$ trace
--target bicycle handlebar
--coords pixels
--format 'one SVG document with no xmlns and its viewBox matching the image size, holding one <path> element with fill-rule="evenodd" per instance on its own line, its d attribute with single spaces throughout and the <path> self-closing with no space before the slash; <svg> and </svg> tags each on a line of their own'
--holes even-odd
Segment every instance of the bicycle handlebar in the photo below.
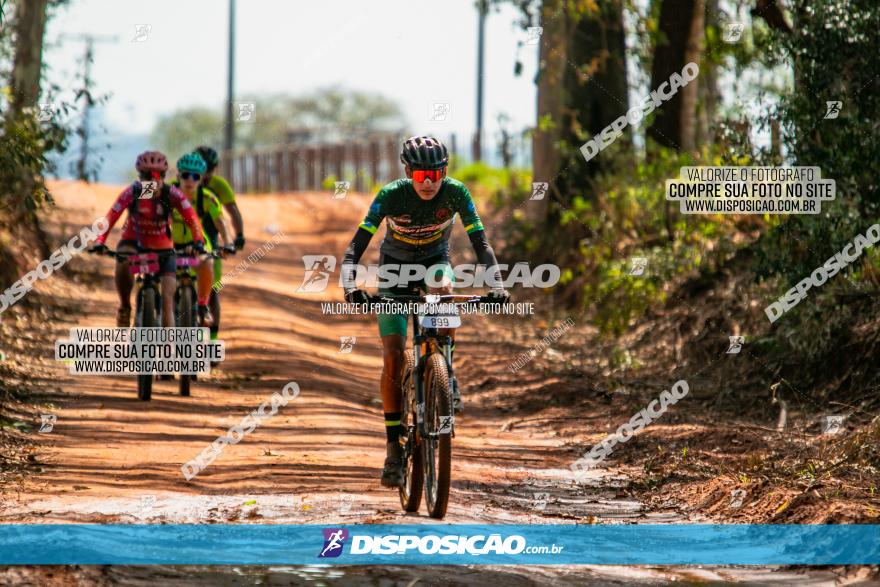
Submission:
<svg viewBox="0 0 880 587">
<path fill-rule="evenodd" d="M 164 254 L 166 255 L 174 252 L 183 257 L 182 253 L 170 250 L 167 252 L 152 251 L 130 252 L 120 252 L 106 248 L 102 252 L 94 251 L 87 251 L 91 254 L 97 254 L 114 258 L 128 260 L 129 257 L 141 255 L 147 252 L 155 252 L 158 254 Z M 202 257 L 221 258 L 221 255 L 216 251 L 208 251 L 199 253 L 196 255 L 186 255 L 190 257 Z"/>
</svg>

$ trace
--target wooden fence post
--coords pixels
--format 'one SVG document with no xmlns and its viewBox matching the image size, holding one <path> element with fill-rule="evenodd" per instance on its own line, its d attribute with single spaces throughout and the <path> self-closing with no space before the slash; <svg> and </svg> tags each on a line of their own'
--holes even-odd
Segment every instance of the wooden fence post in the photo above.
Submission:
<svg viewBox="0 0 880 587">
<path fill-rule="evenodd" d="M 317 191 L 321 190 L 325 179 L 327 178 L 328 172 L 328 164 L 329 148 L 325 145 L 323 145 L 318 148 L 320 161 L 319 166 L 319 175 L 317 185 L 312 187 Z"/>
<path fill-rule="evenodd" d="M 246 192 L 251 192 L 251 180 L 250 167 L 248 159 L 248 153 L 243 151 L 238 162 L 238 163 L 241 168 L 241 181 L 242 189 Z"/>
<path fill-rule="evenodd" d="M 314 190 L 315 188 L 317 167 L 318 163 L 317 158 L 317 149 L 314 147 L 308 147 L 306 151 L 307 155 L 307 183 L 305 187 L 306 190 Z"/>
<path fill-rule="evenodd" d="M 258 193 L 263 193 L 267 190 L 265 188 L 266 166 L 266 159 L 264 154 L 261 150 L 256 156 L 258 161 L 259 171 L 257 179 L 257 189 Z"/>
<path fill-rule="evenodd" d="M 354 187 L 356 192 L 364 192 L 364 180 L 365 170 L 362 164 L 362 145 L 359 143 L 354 143 L 352 151 L 352 155 L 355 178 Z"/>
<path fill-rule="evenodd" d="M 288 147 L 287 152 L 287 164 L 285 168 L 285 173 L 287 174 L 287 178 L 286 182 L 288 191 L 294 192 L 299 189 L 299 185 L 297 182 L 298 178 L 296 172 L 296 167 L 299 162 L 299 151 L 294 147 Z"/>
<path fill-rule="evenodd" d="M 286 175 L 283 171 L 284 151 L 278 148 L 275 153 L 275 167 L 274 171 L 275 183 L 275 190 L 279 192 L 287 192 L 285 184 Z"/>
<path fill-rule="evenodd" d="M 386 146 L 386 155 L 388 159 L 387 182 L 392 181 L 395 177 L 399 176 L 399 154 L 397 150 L 397 142 L 393 139 L 388 139 Z"/>
<path fill-rule="evenodd" d="M 261 191 L 264 193 L 270 192 L 271 190 L 270 179 L 271 181 L 272 161 L 271 154 L 267 152 L 262 153 L 263 161 L 263 168 L 264 172 L 263 187 Z"/>
<path fill-rule="evenodd" d="M 344 181 L 345 177 L 344 176 L 345 148 L 344 144 L 340 144 L 334 147 L 331 147 L 333 153 L 334 165 L 334 174 L 336 178 L 336 181 Z"/>
<path fill-rule="evenodd" d="M 371 184 L 381 184 L 380 175 L 380 156 L 381 158 L 379 142 L 376 140 L 372 140 L 369 145 L 370 170 L 371 180 Z"/>
</svg>

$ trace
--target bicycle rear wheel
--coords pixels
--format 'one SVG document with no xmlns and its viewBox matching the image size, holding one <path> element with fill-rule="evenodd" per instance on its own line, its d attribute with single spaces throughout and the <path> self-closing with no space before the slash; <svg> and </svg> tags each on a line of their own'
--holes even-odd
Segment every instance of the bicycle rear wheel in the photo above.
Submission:
<svg viewBox="0 0 880 587">
<path fill-rule="evenodd" d="M 452 406 L 450 384 L 446 361 L 442 354 L 435 352 L 428 357 L 425 369 L 425 427 L 429 437 L 421 439 L 423 451 L 423 465 L 425 472 L 425 496 L 428 512 L 431 517 L 440 519 L 445 516 L 448 504 L 451 475 L 451 454 Z"/>
<path fill-rule="evenodd" d="M 403 445 L 405 476 L 402 484 L 399 489 L 400 501 L 404 510 L 408 512 L 417 512 L 421 503 L 423 483 L 423 476 L 422 457 L 417 435 L 417 418 L 416 414 L 414 373 L 415 363 L 414 355 L 412 350 L 407 350 L 402 371 L 401 384 L 403 393 L 402 404 L 401 423 L 403 428 L 401 439 Z"/>
<path fill-rule="evenodd" d="M 179 327 L 191 328 L 195 326 L 195 318 L 193 310 L 193 289 L 189 286 L 183 286 L 178 290 L 177 311 Z M 180 374 L 179 387 L 179 392 L 181 396 L 190 396 L 190 387 L 192 379 L 192 375 Z"/>
<path fill-rule="evenodd" d="M 145 328 L 158 327 L 157 304 L 157 293 L 155 289 L 151 287 L 141 288 L 138 294 L 138 306 L 137 311 L 139 319 L 135 322 L 140 327 Z M 153 377 L 152 373 L 138 375 L 138 398 L 143 401 L 150 401 L 152 388 Z"/>
</svg>

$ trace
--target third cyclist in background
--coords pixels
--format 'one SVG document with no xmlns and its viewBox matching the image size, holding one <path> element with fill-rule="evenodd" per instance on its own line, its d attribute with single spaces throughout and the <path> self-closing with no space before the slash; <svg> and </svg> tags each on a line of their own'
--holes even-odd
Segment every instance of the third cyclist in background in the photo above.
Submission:
<svg viewBox="0 0 880 587">
<path fill-rule="evenodd" d="M 202 181 L 203 185 L 215 194 L 230 216 L 235 234 L 234 246 L 238 250 L 242 250 L 245 244 L 245 239 L 243 233 L 243 219 L 236 202 L 235 195 L 232 188 L 227 180 L 216 173 L 219 162 L 219 156 L 216 150 L 208 146 L 203 145 L 194 149 L 206 162 L 206 168 Z M 213 275 L 214 283 L 211 291 L 209 307 L 213 318 L 213 325 L 211 329 L 211 340 L 217 340 L 220 323 L 220 294 L 222 274 L 222 260 L 217 258 L 214 262 Z"/>
</svg>

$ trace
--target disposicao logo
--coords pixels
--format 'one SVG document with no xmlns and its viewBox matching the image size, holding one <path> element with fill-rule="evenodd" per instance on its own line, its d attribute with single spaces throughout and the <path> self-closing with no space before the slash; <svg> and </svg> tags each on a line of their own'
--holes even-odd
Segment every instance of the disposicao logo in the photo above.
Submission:
<svg viewBox="0 0 880 587">
<path fill-rule="evenodd" d="M 344 545 L 349 536 L 348 530 L 339 528 L 324 528 L 322 530 L 324 537 L 324 542 L 323 547 L 317 558 L 333 558 L 338 557 L 342 554 Z"/>
</svg>

